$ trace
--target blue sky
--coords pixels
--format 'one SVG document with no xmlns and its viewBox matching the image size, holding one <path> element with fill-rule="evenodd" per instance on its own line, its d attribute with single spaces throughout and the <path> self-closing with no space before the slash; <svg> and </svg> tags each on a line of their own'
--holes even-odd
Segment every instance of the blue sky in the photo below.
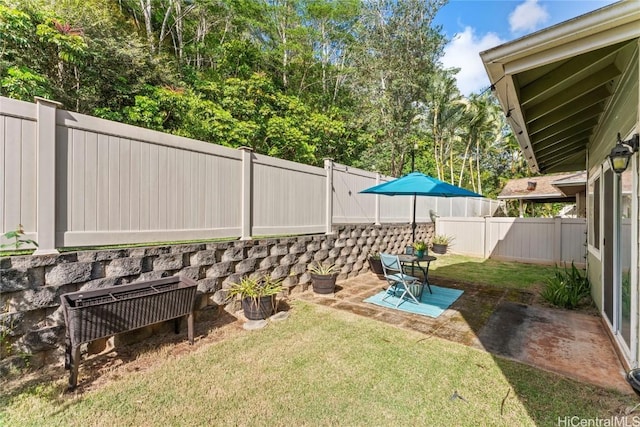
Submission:
<svg viewBox="0 0 640 427">
<path fill-rule="evenodd" d="M 442 26 L 447 38 L 451 40 L 447 46 L 442 61 L 445 67 L 453 67 L 462 69 L 457 76 L 458 87 L 465 96 L 473 92 L 478 92 L 490 84 L 478 53 L 501 44 L 614 3 L 610 0 L 449 0 L 448 4 L 441 8 L 436 17 L 435 23 Z M 636 1 L 640 4 L 640 0 L 628 0 Z"/>
</svg>

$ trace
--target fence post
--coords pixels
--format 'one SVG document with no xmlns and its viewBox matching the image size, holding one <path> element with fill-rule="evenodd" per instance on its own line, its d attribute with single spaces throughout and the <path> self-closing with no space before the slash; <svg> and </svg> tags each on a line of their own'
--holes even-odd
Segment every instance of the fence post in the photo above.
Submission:
<svg viewBox="0 0 640 427">
<path fill-rule="evenodd" d="M 558 264 L 562 262 L 562 217 L 554 217 L 554 246 L 553 250 L 554 262 Z"/>
<path fill-rule="evenodd" d="M 380 195 L 376 194 L 375 196 L 375 200 L 374 217 L 375 225 L 379 225 L 381 224 L 380 219 Z M 376 172 L 376 185 L 379 185 L 381 180 L 380 172 Z"/>
<path fill-rule="evenodd" d="M 329 235 L 333 234 L 332 226 L 333 204 L 333 159 L 329 158 L 324 158 L 324 166 L 326 173 L 326 180 L 325 203 L 326 209 L 325 216 L 326 214 L 325 225 L 325 234 Z"/>
<path fill-rule="evenodd" d="M 35 98 L 37 113 L 36 147 L 37 189 L 36 201 L 37 205 L 36 212 L 37 239 L 39 246 L 33 255 L 57 254 L 55 235 L 56 231 L 56 139 L 56 110 L 62 105 L 57 102 L 38 97 Z"/>
<path fill-rule="evenodd" d="M 252 226 L 251 222 L 252 216 L 252 156 L 253 148 L 243 146 L 238 148 L 241 152 L 242 163 L 241 182 L 241 233 L 240 240 L 252 240 Z"/>
<path fill-rule="evenodd" d="M 490 219 L 490 217 L 484 217 L 484 226 L 482 234 L 483 248 L 483 259 L 487 259 L 488 257 L 488 234 Z"/>
</svg>

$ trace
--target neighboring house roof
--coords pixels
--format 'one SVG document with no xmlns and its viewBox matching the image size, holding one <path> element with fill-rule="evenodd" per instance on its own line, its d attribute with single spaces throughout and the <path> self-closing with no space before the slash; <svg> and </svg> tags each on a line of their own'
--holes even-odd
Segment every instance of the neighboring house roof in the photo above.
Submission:
<svg viewBox="0 0 640 427">
<path fill-rule="evenodd" d="M 587 172 L 579 172 L 577 173 L 570 174 L 562 178 L 557 179 L 552 182 L 552 185 L 558 189 L 567 196 L 574 196 L 578 193 L 582 192 L 586 192 Z"/>
<path fill-rule="evenodd" d="M 508 200 L 522 200 L 533 201 L 541 203 L 560 202 L 574 202 L 576 193 L 586 191 L 586 172 L 557 175 L 550 175 L 509 180 L 499 195 L 497 199 Z M 568 194 L 563 191 L 567 188 Z"/>
<path fill-rule="evenodd" d="M 543 173 L 581 170 L 585 168 L 587 147 L 595 131 L 604 119 L 603 114 L 612 94 L 621 83 L 620 79 L 635 50 L 640 36 L 640 8 L 637 0 L 629 0 L 616 3 L 483 52 L 481 56 L 489 78 L 522 150 L 531 168 Z"/>
</svg>

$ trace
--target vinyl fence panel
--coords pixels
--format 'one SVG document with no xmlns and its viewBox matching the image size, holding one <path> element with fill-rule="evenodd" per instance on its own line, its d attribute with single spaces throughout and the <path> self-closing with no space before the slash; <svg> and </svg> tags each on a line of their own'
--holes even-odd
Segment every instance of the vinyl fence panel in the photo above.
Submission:
<svg viewBox="0 0 640 427">
<path fill-rule="evenodd" d="M 252 208 L 253 230 L 253 235 L 296 234 L 315 233 L 324 232 L 326 216 L 324 192 L 325 194 L 326 174 L 324 169 L 305 165 L 256 154 L 253 158 Z"/>
<path fill-rule="evenodd" d="M 413 210 L 413 198 L 409 196 L 378 196 L 358 193 L 363 189 L 394 178 L 326 161 L 323 169 L 253 153 L 247 146 L 235 149 L 106 120 L 60 109 L 60 103 L 36 97 L 36 104 L 0 97 L 0 235 L 24 225 L 26 237 L 40 242 L 37 254 L 56 252 L 56 247 L 111 245 L 219 238 L 249 239 L 257 235 L 331 233 L 334 223 L 410 223 Z M 453 212 L 463 216 L 479 212 L 474 203 L 486 206 L 486 201 L 429 197 L 416 197 L 416 222 L 427 222 L 438 216 L 449 216 Z M 0 243 L 8 242 L 1 236 Z"/>
<path fill-rule="evenodd" d="M 445 234 L 454 238 L 451 248 L 452 252 L 488 258 L 545 264 L 564 263 L 570 264 L 572 262 L 581 266 L 585 265 L 586 222 L 585 218 L 468 218 L 451 217 L 437 219 L 436 228 L 437 234 Z"/>
<path fill-rule="evenodd" d="M 27 233 L 27 238 L 35 239 L 37 228 L 36 220 L 37 170 L 36 143 L 36 112 L 35 105 L 6 98 L 0 98 L 0 166 L 2 170 L 0 174 L 0 228 L 3 234 L 8 231 L 16 230 L 21 223 Z M 7 243 L 4 239 L 0 243 Z"/>
<path fill-rule="evenodd" d="M 61 246 L 73 246 L 115 244 L 238 236 L 240 223 L 240 153 L 236 150 L 64 111 L 59 117 L 56 130 L 58 167 L 57 186 L 58 199 L 57 240 Z"/>
<path fill-rule="evenodd" d="M 376 185 L 377 174 L 341 165 L 335 165 L 333 168 L 333 223 L 375 223 L 375 212 L 376 196 L 369 194 L 359 194 L 359 191 L 370 187 Z"/>
</svg>

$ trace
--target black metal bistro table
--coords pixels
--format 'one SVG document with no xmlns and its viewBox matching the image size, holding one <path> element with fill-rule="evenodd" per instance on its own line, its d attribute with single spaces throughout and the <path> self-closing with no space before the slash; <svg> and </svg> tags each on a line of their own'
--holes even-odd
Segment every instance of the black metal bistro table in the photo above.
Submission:
<svg viewBox="0 0 640 427">
<path fill-rule="evenodd" d="M 424 278 L 422 285 L 426 285 L 430 293 L 432 292 L 428 278 L 429 267 L 431 262 L 437 260 L 437 258 L 433 256 L 425 255 L 419 258 L 417 256 L 410 254 L 403 254 L 398 256 L 400 261 L 403 266 L 411 265 L 411 270 L 413 274 L 414 270 L 416 267 L 422 271 Z"/>
</svg>

